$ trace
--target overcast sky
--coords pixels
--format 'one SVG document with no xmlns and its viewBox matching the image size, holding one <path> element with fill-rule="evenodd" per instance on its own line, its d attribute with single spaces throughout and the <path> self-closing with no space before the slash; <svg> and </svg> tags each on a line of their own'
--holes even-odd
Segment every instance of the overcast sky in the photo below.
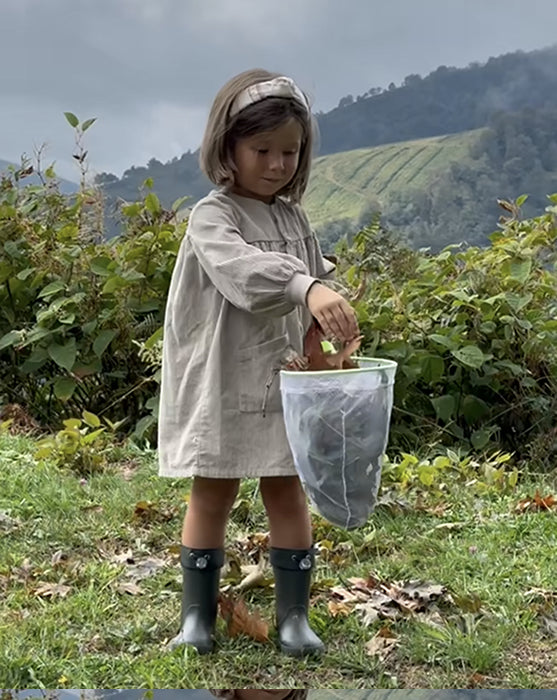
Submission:
<svg viewBox="0 0 557 700">
<path fill-rule="evenodd" d="M 520 49 L 528 51 L 556 43 L 557 0 L 319 0 L 0 0 L 0 159 L 18 161 L 23 151 L 32 156 L 34 147 L 47 142 L 47 160 L 56 160 L 58 174 L 77 181 L 79 175 L 72 160 L 73 134 L 62 113 L 73 110 L 81 120 L 97 116 L 98 120 L 86 135 L 92 172 L 110 171 L 118 175 L 132 165 L 143 165 L 153 156 L 164 162 L 198 146 L 213 95 L 229 77 L 247 68 L 262 67 L 289 74 L 312 96 L 315 111 L 332 109 L 345 94 L 360 94 L 375 86 L 385 87 L 392 81 L 398 85 L 411 72 L 424 76 L 440 65 L 463 67 L 472 62 Z"/>
</svg>

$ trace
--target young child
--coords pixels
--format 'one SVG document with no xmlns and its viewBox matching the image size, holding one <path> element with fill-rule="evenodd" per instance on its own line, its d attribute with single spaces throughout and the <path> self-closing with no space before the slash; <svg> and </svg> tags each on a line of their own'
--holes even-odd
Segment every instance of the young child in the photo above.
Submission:
<svg viewBox="0 0 557 700">
<path fill-rule="evenodd" d="M 291 79 L 259 69 L 236 75 L 218 92 L 211 109 L 200 153 L 201 168 L 218 187 L 194 206 L 173 273 L 166 309 L 159 428 L 160 476 L 194 478 L 182 533 L 183 594 L 180 632 L 170 645 L 191 644 L 202 654 L 212 651 L 219 589 L 219 571 L 224 562 L 225 526 L 242 477 L 260 477 L 260 489 L 270 526 L 270 560 L 275 574 L 276 620 L 282 652 L 296 656 L 324 651 L 324 645 L 307 623 L 311 576 L 314 565 L 311 524 L 306 498 L 294 466 L 285 431 L 277 370 L 296 355 L 303 355 L 303 337 L 315 316 L 326 335 L 346 342 L 359 335 L 355 312 L 344 298 L 319 281 L 331 276 L 335 266 L 323 258 L 318 242 L 299 203 L 307 185 L 311 160 L 313 125 L 308 99 Z"/>
</svg>

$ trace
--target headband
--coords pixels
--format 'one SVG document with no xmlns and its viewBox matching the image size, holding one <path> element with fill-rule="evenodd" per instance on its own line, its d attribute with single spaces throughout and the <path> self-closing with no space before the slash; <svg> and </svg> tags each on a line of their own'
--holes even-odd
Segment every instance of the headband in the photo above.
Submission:
<svg viewBox="0 0 557 700">
<path fill-rule="evenodd" d="M 307 111 L 309 111 L 309 106 L 305 95 L 291 78 L 282 76 L 270 80 L 258 83 L 248 87 L 237 95 L 230 109 L 230 116 L 231 118 L 250 105 L 270 97 L 290 98 L 295 100 L 304 106 Z"/>
</svg>

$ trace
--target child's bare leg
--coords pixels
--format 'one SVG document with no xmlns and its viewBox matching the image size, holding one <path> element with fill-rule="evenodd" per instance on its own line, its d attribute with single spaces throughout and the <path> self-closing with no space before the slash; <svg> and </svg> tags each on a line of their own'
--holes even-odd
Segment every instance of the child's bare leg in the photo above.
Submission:
<svg viewBox="0 0 557 700">
<path fill-rule="evenodd" d="M 311 546 L 312 540 L 311 522 L 305 494 L 298 476 L 289 476 L 287 477 L 262 477 L 260 481 L 261 494 L 269 520 L 271 547 L 282 548 L 303 549 Z"/>
<path fill-rule="evenodd" d="M 239 479 L 218 479 L 199 477 L 194 477 L 189 502 L 184 520 L 182 534 L 182 545 L 194 549 L 212 549 L 224 546 L 225 532 L 228 517 L 239 489 Z"/>
</svg>

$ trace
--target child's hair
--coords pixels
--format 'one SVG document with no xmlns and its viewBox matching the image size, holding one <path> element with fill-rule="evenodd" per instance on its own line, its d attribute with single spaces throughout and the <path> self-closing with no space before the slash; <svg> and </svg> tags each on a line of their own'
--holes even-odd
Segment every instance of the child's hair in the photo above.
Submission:
<svg viewBox="0 0 557 700">
<path fill-rule="evenodd" d="M 277 193 L 296 203 L 300 201 L 307 186 L 310 172 L 314 137 L 317 133 L 315 122 L 312 116 L 306 95 L 307 107 L 295 99 L 286 99 L 282 97 L 267 97 L 246 107 L 236 114 L 230 116 L 231 107 L 238 95 L 251 86 L 280 77 L 279 73 L 274 73 L 261 69 L 254 69 L 241 73 L 230 80 L 218 91 L 211 108 L 200 151 L 200 165 L 202 170 L 213 183 L 219 186 L 230 186 L 234 184 L 235 167 L 232 157 L 234 146 L 238 140 L 265 131 L 271 131 L 293 117 L 302 126 L 302 141 L 297 171 L 289 183 Z"/>
<path fill-rule="evenodd" d="M 210 689 L 210 691 L 214 696 L 228 700 L 233 700 L 236 696 L 236 690 L 220 690 Z M 306 700 L 309 690 L 292 690 L 290 694 L 287 697 L 288 700 Z"/>
</svg>

